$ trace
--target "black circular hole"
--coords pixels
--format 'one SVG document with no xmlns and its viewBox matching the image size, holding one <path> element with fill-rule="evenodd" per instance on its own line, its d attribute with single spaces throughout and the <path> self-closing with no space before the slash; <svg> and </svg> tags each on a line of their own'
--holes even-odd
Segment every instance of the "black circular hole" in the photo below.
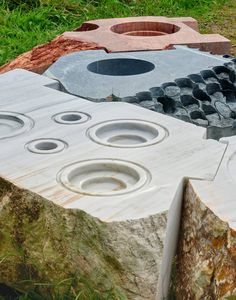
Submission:
<svg viewBox="0 0 236 300">
<path fill-rule="evenodd" d="M 61 116 L 61 119 L 64 121 L 69 122 L 73 122 L 81 120 L 81 116 L 80 115 L 71 113 L 72 114 L 65 114 Z"/>
<path fill-rule="evenodd" d="M 53 142 L 39 142 L 39 143 L 35 145 L 35 148 L 41 151 L 48 151 L 53 150 L 57 148 L 57 144 Z"/>
<path fill-rule="evenodd" d="M 87 69 L 91 72 L 102 75 L 119 76 L 125 76 L 136 75 L 146 73 L 152 71 L 155 67 L 155 65 L 147 61 L 136 59 L 120 58 L 118 59 L 109 59 L 97 61 L 90 63 L 87 67 Z"/>
</svg>

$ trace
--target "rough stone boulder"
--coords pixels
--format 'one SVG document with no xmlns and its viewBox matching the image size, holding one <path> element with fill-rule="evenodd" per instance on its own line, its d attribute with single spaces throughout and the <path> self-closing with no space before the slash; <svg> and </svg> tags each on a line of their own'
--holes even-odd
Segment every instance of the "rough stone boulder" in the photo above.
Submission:
<svg viewBox="0 0 236 300">
<path fill-rule="evenodd" d="M 59 58 L 64 55 L 75 51 L 86 50 L 102 49 L 103 48 L 93 43 L 82 41 L 77 41 L 69 39 L 59 36 L 50 42 L 45 44 L 34 47 L 33 49 L 20 55 L 12 61 L 0 67 L 0 73 L 4 73 L 13 69 L 20 68 L 32 71 L 40 74 L 44 72 L 49 66 Z"/>
</svg>

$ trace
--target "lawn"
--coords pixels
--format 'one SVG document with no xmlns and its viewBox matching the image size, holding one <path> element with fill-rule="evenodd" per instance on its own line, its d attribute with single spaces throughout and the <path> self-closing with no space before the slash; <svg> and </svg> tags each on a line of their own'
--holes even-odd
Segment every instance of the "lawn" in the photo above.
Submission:
<svg viewBox="0 0 236 300">
<path fill-rule="evenodd" d="M 202 32 L 214 32 L 221 33 L 227 37 L 231 38 L 234 45 L 236 42 L 236 22 L 235 18 L 236 8 L 236 0 L 135 0 L 89 0 L 91 1 L 80 0 L 0 0 L 0 65 L 10 61 L 18 55 L 30 49 L 35 46 L 49 41 L 58 35 L 66 31 L 79 27 L 82 22 L 93 19 L 104 18 L 134 16 L 151 15 L 178 16 L 191 16 L 200 21 L 200 28 Z M 236 55 L 236 49 L 234 48 L 234 52 Z"/>
</svg>

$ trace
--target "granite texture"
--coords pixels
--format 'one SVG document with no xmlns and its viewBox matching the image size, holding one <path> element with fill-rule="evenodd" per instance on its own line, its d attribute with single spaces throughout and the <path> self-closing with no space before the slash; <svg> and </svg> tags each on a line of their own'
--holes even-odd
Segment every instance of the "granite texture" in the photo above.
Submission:
<svg viewBox="0 0 236 300">
<path fill-rule="evenodd" d="M 93 50 L 103 49 L 103 48 L 94 43 L 91 43 L 83 41 L 74 41 L 70 39 L 63 38 L 61 35 L 51 41 L 45 44 L 39 45 L 35 47 L 31 50 L 20 55 L 16 58 L 8 63 L 0 67 L 0 74 L 7 72 L 11 70 L 20 68 L 41 74 L 52 64 L 56 61 L 62 56 L 76 51 L 85 50 L 90 50 L 95 49 Z"/>
<path fill-rule="evenodd" d="M 234 228 L 230 226 L 227 220 L 212 210 L 205 202 L 206 199 L 199 196 L 198 191 L 190 181 L 187 186 L 183 206 L 176 265 L 175 285 L 176 298 L 181 300 L 190 299 L 198 300 L 203 299 L 236 299 L 236 233 Z M 222 198 L 222 203 L 225 201 Z"/>
</svg>

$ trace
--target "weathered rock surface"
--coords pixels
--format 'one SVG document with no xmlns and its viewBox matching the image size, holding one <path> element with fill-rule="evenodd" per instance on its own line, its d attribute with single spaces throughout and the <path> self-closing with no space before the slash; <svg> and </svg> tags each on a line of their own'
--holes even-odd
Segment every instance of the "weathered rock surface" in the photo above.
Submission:
<svg viewBox="0 0 236 300">
<path fill-rule="evenodd" d="M 60 57 L 64 55 L 75 51 L 84 50 L 88 50 L 103 49 L 103 48 L 94 43 L 92 43 L 81 41 L 77 41 L 69 39 L 59 36 L 50 42 L 42 45 L 37 46 L 30 51 L 24 53 L 20 55 L 15 59 L 9 63 L 6 64 L 0 67 L 0 73 L 4 73 L 13 69 L 20 68 L 32 71 L 40 74 L 44 72 L 48 67 Z"/>
<path fill-rule="evenodd" d="M 111 288 L 118 288 L 126 299 L 154 299 L 158 275 L 159 255 L 162 251 L 162 244 L 164 231 L 160 230 L 166 226 L 166 214 L 151 217 L 132 221 L 104 223 L 80 210 L 66 209 L 60 207 L 32 192 L 22 189 L 0 178 L 0 260 L 1 264 L 0 273 L 0 281 L 10 286 L 18 287 L 21 291 L 29 289 L 29 285 L 37 282 L 54 284 L 75 276 L 75 288 L 80 287 L 80 277 L 85 278 L 96 290 L 105 291 Z M 39 286 L 40 292 L 46 295 L 49 286 Z"/>
<path fill-rule="evenodd" d="M 180 236 L 177 258 L 177 266 L 175 282 L 176 286 L 176 299 L 236 299 L 236 232 L 225 219 L 221 218 L 210 209 L 202 200 L 199 196 L 198 192 L 190 182 L 187 186 L 183 207 L 183 211 L 181 223 Z"/>
</svg>

